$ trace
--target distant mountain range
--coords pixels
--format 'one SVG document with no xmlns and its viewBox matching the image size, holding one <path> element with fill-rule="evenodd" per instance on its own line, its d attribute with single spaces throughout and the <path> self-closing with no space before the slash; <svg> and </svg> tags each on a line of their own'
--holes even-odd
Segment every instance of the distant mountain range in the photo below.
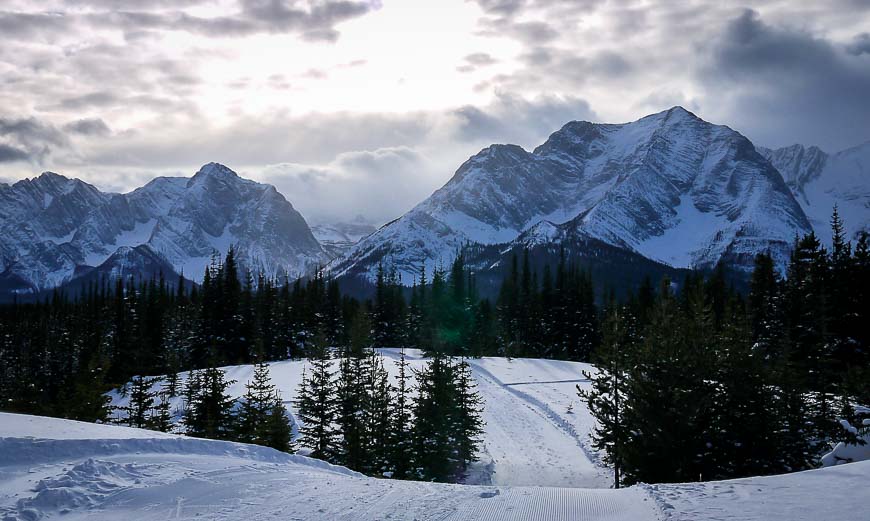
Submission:
<svg viewBox="0 0 870 521">
<path fill-rule="evenodd" d="M 171 271 L 165 275 L 173 278 L 178 271 L 193 280 L 200 280 L 214 253 L 224 254 L 231 244 L 235 246 L 241 266 L 270 275 L 302 276 L 318 265 L 328 261 L 329 257 L 313 235 L 304 219 L 274 187 L 243 179 L 223 165 L 211 163 L 204 166 L 191 178 L 158 178 L 127 194 L 104 193 L 85 182 L 48 172 L 36 178 L 0 186 L 0 288 L 21 293 L 36 292 L 64 284 L 93 271 L 110 275 Z"/>
<path fill-rule="evenodd" d="M 727 127 L 706 122 L 679 106 L 626 124 L 569 122 L 531 153 L 515 145 L 491 145 L 466 161 L 445 185 L 406 214 L 378 229 L 363 221 L 311 226 L 273 186 L 242 179 L 227 167 L 210 162 L 190 178 L 158 178 L 127 194 L 105 193 L 84 182 L 48 172 L 36 178 L 0 186 L 0 294 L 31 293 L 100 278 L 183 274 L 198 281 L 215 252 L 222 254 L 234 244 L 242 266 L 274 276 L 299 277 L 321 265 L 351 288 L 370 284 L 379 264 L 396 268 L 409 286 L 423 267 L 447 266 L 461 249 L 482 279 L 496 282 L 508 256 L 528 248 L 536 260 L 550 262 L 561 250 L 615 279 L 626 274 L 677 274 L 683 268 L 709 269 L 721 262 L 740 273 L 749 272 L 755 253 L 769 250 L 783 267 L 795 237 L 813 230 L 825 241 L 830 240 L 829 219 L 836 203 L 851 235 L 870 226 L 870 143 L 834 154 L 799 145 L 773 150 L 754 146 L 747 138 Z"/>
</svg>

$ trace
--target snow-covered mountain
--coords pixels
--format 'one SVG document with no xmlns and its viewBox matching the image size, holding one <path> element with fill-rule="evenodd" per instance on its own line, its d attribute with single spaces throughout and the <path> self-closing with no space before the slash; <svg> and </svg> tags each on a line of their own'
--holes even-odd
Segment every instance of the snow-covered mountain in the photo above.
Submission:
<svg viewBox="0 0 870 521">
<path fill-rule="evenodd" d="M 47 172 L 36 178 L 0 186 L 0 285 L 16 291 L 36 291 L 57 286 L 115 257 L 118 262 L 135 254 L 141 261 L 143 250 L 130 249 L 144 244 L 176 270 L 195 280 L 201 277 L 214 252 L 224 253 L 234 244 L 241 265 L 272 275 L 285 273 L 294 277 L 306 273 L 312 266 L 326 261 L 327 257 L 303 218 L 274 187 L 243 179 L 224 165 L 209 162 L 191 178 L 158 178 L 127 194 L 104 193 L 82 181 Z"/>
<path fill-rule="evenodd" d="M 837 204 L 839 213 L 844 220 L 848 236 L 853 237 L 862 230 L 870 230 L 870 142 L 831 155 L 814 146 L 794 145 L 773 150 L 761 147 L 757 148 L 781 173 L 795 197 L 809 219 L 816 233 L 824 243 L 828 244 L 831 239 L 830 224 L 833 206 Z"/>
<path fill-rule="evenodd" d="M 378 229 L 373 225 L 367 222 L 362 216 L 359 216 L 351 222 L 342 222 L 323 224 L 315 224 L 311 226 L 311 230 L 315 237 L 327 253 L 333 257 L 337 257 L 345 253 L 355 244 L 365 237 L 375 232 Z"/>
<path fill-rule="evenodd" d="M 709 268 L 721 260 L 742 269 L 748 269 L 756 252 L 769 250 L 783 263 L 795 235 L 809 232 L 811 225 L 779 173 L 744 136 L 727 127 L 707 123 L 681 106 L 625 124 L 570 122 L 531 153 L 515 145 L 492 145 L 466 161 L 447 184 L 412 210 L 361 241 L 329 266 L 334 275 L 370 278 L 380 261 L 396 267 L 409 284 L 420 266 L 450 262 L 458 250 L 469 243 L 487 245 L 507 243 L 538 224 L 548 221 L 555 242 L 567 227 L 604 242 L 675 267 Z"/>
</svg>

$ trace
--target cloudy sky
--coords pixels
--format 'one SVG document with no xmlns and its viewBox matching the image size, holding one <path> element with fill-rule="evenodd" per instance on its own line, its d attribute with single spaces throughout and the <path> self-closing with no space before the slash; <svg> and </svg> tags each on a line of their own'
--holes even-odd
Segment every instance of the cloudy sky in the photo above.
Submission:
<svg viewBox="0 0 870 521">
<path fill-rule="evenodd" d="M 534 147 L 570 119 L 623 123 L 680 104 L 709 121 L 730 125 L 760 145 L 816 144 L 831 153 L 870 140 L 870 0 L 771 0 L 760 2 L 638 0 L 164 0 L 3 0 L 0 4 L 0 179 L 11 181 L 51 170 L 85 179 L 104 189 L 127 191 L 158 175 L 192 175 L 203 162 L 220 161 L 245 176 L 275 184 L 310 221 L 346 220 L 360 214 L 377 224 L 398 216 L 445 182 L 466 158 L 493 141 Z"/>
</svg>

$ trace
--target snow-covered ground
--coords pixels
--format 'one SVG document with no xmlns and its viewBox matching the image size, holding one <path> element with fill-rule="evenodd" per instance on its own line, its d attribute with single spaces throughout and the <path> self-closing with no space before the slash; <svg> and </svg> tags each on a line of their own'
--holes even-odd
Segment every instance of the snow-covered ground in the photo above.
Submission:
<svg viewBox="0 0 870 521">
<path fill-rule="evenodd" d="M 189 438 L 115 426 L 94 425 L 64 420 L 0 413 L 0 517 L 5 521 L 48 519 L 139 520 L 190 519 L 235 520 L 279 519 L 286 520 L 522 520 L 526 521 L 593 520 L 623 521 L 706 520 L 832 520 L 865 519 L 870 493 L 870 461 L 789 475 L 697 484 L 641 486 L 618 490 L 550 487 L 450 485 L 368 478 L 342 468 L 257 446 Z"/>
<path fill-rule="evenodd" d="M 695 484 L 644 485 L 618 490 L 609 489 L 611 476 L 588 446 L 594 421 L 576 394 L 576 386 L 589 386 L 584 374 L 595 369 L 587 364 L 535 359 L 484 358 L 470 360 L 485 406 L 482 452 L 464 486 L 374 479 L 320 461 L 250 445 L 197 439 L 131 428 L 0 413 L 0 521 L 35 520 L 61 516 L 65 519 L 203 519 L 380 520 L 384 519 L 451 520 L 608 520 L 612 521 L 719 520 L 811 520 L 870 519 L 870 460 L 790 475 Z M 270 363 L 272 377 L 292 415 L 304 361 Z M 228 390 L 239 397 L 252 374 L 252 366 L 225 367 L 228 378 L 238 381 Z M 398 350 L 383 349 L 387 366 L 395 376 Z M 425 363 L 419 352 L 411 351 L 406 354 L 412 369 Z M 127 399 L 113 393 L 114 404 L 123 405 Z"/>
<path fill-rule="evenodd" d="M 533 359 L 482 358 L 469 360 L 484 403 L 485 430 L 480 460 L 472 468 L 467 481 L 474 484 L 519 485 L 608 488 L 612 480 L 609 470 L 595 465 L 588 449 L 588 435 L 595 423 L 577 396 L 575 385 L 585 383 L 583 372 L 594 370 L 589 364 Z M 304 361 L 282 361 L 270 363 L 270 374 L 295 422 L 296 411 L 294 404 L 302 377 Z M 253 366 L 232 366 L 225 368 L 227 378 L 236 381 L 227 391 L 235 397 L 243 396 L 245 384 L 253 375 Z M 397 373 L 398 349 L 382 349 L 386 367 L 394 377 Z M 425 361 L 417 350 L 408 350 L 406 358 L 412 369 L 421 369 Z M 128 404 L 128 398 L 112 393 L 113 405 L 122 406 Z M 172 399 L 172 408 L 179 417 L 182 398 Z M 574 404 L 573 414 L 566 414 L 569 404 Z M 187 374 L 182 372 L 181 379 L 185 381 Z"/>
</svg>

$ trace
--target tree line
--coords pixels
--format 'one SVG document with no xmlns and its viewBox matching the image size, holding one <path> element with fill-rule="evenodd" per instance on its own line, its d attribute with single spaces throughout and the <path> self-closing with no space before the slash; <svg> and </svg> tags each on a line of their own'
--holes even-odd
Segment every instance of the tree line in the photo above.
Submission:
<svg viewBox="0 0 870 521">
<path fill-rule="evenodd" d="M 223 259 L 215 257 L 198 286 L 180 277 L 176 281 L 120 279 L 92 283 L 73 296 L 56 292 L 43 302 L 0 305 L 0 399 L 5 410 L 91 421 L 105 418 L 105 392 L 123 385 L 136 375 L 176 374 L 182 371 L 270 360 L 301 359 L 311 354 L 318 331 L 323 333 L 329 346 L 344 346 L 349 343 L 355 318 L 365 314 L 370 323 L 372 341 L 375 346 L 418 348 L 429 354 L 438 353 L 450 356 L 528 356 L 586 360 L 598 341 L 598 311 L 589 273 L 563 258 L 554 269 L 544 268 L 541 278 L 530 265 L 528 254 L 512 259 L 513 270 L 506 276 L 497 300 L 478 297 L 474 275 L 460 253 L 449 269 L 435 268 L 429 275 L 423 266 L 409 291 L 394 271 L 378 265 L 374 297 L 364 302 L 341 293 L 338 282 L 318 272 L 309 279 L 279 280 L 239 270 L 232 247 Z"/>
<path fill-rule="evenodd" d="M 839 424 L 838 418 L 860 426 L 862 418 L 855 411 L 855 404 L 870 404 L 870 348 L 867 325 L 870 293 L 870 254 L 867 233 L 861 235 L 854 248 L 845 238 L 841 221 L 835 210 L 833 218 L 833 243 L 828 251 L 813 234 L 797 239 L 784 278 L 778 273 L 769 254 L 757 255 L 747 298 L 727 288 L 721 276 L 688 278 L 677 295 L 668 280 L 655 293 L 647 286 L 625 302 L 610 302 L 602 313 L 602 341 L 592 357 L 599 370 L 589 376 L 592 388 L 577 389 L 599 424 L 594 434 L 594 443 L 615 470 L 615 485 L 643 482 L 679 482 L 722 479 L 796 471 L 817 467 L 820 455 L 831 448 L 832 441 L 862 442 Z"/>
<path fill-rule="evenodd" d="M 475 399 L 457 400 L 466 370 L 447 357 L 520 356 L 592 361 L 602 369 L 593 376 L 593 394 L 584 395 L 602 426 L 595 441 L 626 482 L 709 479 L 808 468 L 828 441 L 845 436 L 832 419 L 849 416 L 850 403 L 870 403 L 867 330 L 868 260 L 866 233 L 851 247 L 835 214 L 833 243 L 828 251 L 813 235 L 798 240 L 784 277 L 768 255 L 759 255 L 747 294 L 734 291 L 722 269 L 657 286 L 649 279 L 629 295 L 595 294 L 592 274 L 563 254 L 553 266 L 533 267 L 527 252 L 512 256 L 497 299 L 480 298 L 473 271 L 460 253 L 448 268 L 420 269 L 409 290 L 394 269 L 377 266 L 373 298 L 362 302 L 342 293 L 337 282 L 320 272 L 305 280 L 279 280 L 239 270 L 232 249 L 206 269 L 201 284 L 159 279 L 94 282 L 76 295 L 55 294 L 43 302 L 0 306 L 0 407 L 6 410 L 100 422 L 107 418 L 105 392 L 143 374 L 173 376 L 186 369 L 202 373 L 227 365 L 310 357 L 312 366 L 299 395 L 308 397 L 299 410 L 335 421 L 317 437 L 302 431 L 307 448 L 328 459 L 371 472 L 442 477 L 462 471 L 470 451 L 439 457 L 451 470 L 438 470 L 418 461 L 414 469 L 397 469 L 398 456 L 369 453 L 380 446 L 372 404 L 384 394 L 350 396 L 350 367 L 359 386 L 384 386 L 378 361 L 360 355 L 362 332 L 369 331 L 369 345 L 420 349 L 436 363 L 418 376 L 450 383 L 416 391 L 432 400 L 415 402 L 394 389 L 388 409 L 401 402 L 403 413 L 379 421 L 413 432 L 409 418 L 437 406 L 452 411 L 441 419 L 454 424 Z M 422 425 L 401 443 L 413 451 L 433 442 Z M 338 373 L 314 375 L 316 360 L 325 360 L 325 356 L 338 358 Z M 365 426 L 347 424 L 350 412 L 367 419 Z"/>
</svg>

